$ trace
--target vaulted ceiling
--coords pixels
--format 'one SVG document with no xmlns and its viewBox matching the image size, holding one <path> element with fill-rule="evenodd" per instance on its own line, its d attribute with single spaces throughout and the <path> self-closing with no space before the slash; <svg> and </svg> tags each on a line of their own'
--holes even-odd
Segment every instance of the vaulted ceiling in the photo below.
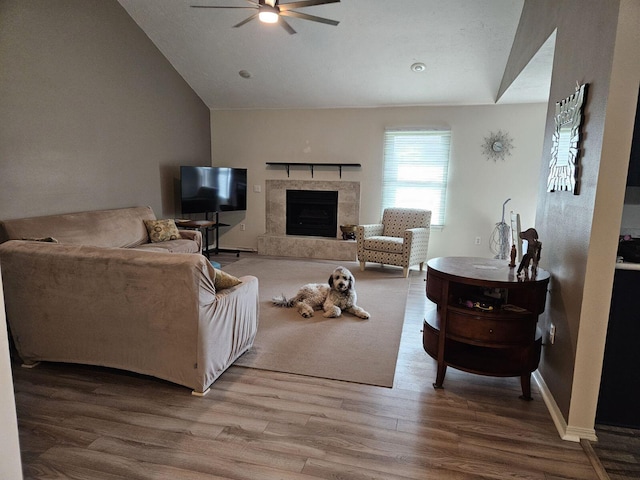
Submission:
<svg viewBox="0 0 640 480">
<path fill-rule="evenodd" d="M 522 10 L 523 0 L 343 0 L 338 3 L 300 8 L 296 11 L 339 21 L 337 26 L 286 16 L 286 22 L 298 33 L 291 35 L 281 25 L 261 23 L 257 18 L 239 27 L 233 27 L 254 13 L 251 9 L 200 9 L 191 5 L 252 7 L 250 0 L 119 0 L 120 3 L 177 70 L 211 109 L 314 108 L 428 105 L 494 105 Z M 497 103 L 523 103 L 548 102 L 553 44 L 542 49 Z M 424 72 L 415 72 L 410 68 L 414 63 L 424 63 Z"/>
</svg>

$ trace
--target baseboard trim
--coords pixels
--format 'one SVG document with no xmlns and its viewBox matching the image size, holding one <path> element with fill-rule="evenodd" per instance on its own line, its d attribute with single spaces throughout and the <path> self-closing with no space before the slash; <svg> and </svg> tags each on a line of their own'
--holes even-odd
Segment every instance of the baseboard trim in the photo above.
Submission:
<svg viewBox="0 0 640 480">
<path fill-rule="evenodd" d="M 594 427 L 590 429 L 568 426 L 554 398 L 544 380 L 537 369 L 532 376 L 539 388 L 544 401 L 560 436 L 564 440 L 580 443 L 581 439 L 586 439 L 592 441 L 598 441 Z"/>
</svg>

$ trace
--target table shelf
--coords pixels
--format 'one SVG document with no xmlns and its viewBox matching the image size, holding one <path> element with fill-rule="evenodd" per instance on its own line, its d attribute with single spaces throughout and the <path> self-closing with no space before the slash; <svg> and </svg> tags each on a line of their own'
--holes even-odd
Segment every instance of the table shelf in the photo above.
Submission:
<svg viewBox="0 0 640 480">
<path fill-rule="evenodd" d="M 541 352 L 542 338 L 541 331 L 537 328 L 534 342 L 524 346 L 502 345 L 498 348 L 488 345 L 474 344 L 464 341 L 460 341 L 450 337 L 446 338 L 445 363 L 453 368 L 475 374 L 503 377 L 521 376 L 523 369 L 533 371 L 537 368 Z M 425 346 L 425 351 L 437 361 L 437 355 L 440 331 L 434 323 L 433 317 L 424 319 L 423 342 Z M 523 356 L 527 362 L 523 365 Z"/>
<path fill-rule="evenodd" d="M 175 221 L 178 228 L 194 229 L 204 231 L 204 243 L 205 243 L 202 253 L 208 258 L 210 258 L 209 239 L 209 233 L 210 231 L 214 232 L 215 245 L 214 250 L 215 255 L 222 251 L 219 247 L 219 227 L 227 227 L 231 225 L 219 221 L 218 212 L 215 212 L 215 220 L 185 220 Z M 239 255 L 239 250 L 232 250 L 238 257 Z"/>
</svg>

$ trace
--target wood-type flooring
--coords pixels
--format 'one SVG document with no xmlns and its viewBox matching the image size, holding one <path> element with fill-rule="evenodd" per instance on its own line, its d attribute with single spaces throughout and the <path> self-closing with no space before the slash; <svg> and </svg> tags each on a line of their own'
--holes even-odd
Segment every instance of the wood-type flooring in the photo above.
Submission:
<svg viewBox="0 0 640 480">
<path fill-rule="evenodd" d="M 606 425 L 596 425 L 596 433 L 598 438 L 598 442 L 593 443 L 592 447 L 606 471 L 610 480 L 640 479 L 640 430 Z"/>
<path fill-rule="evenodd" d="M 520 401 L 520 378 L 492 378 L 449 370 L 442 390 L 433 390 L 436 363 L 423 351 L 421 340 L 422 318 L 433 305 L 425 297 L 425 273 L 413 270 L 394 388 L 385 388 L 232 366 L 214 383 L 209 394 L 203 398 L 193 397 L 188 389 L 155 379 L 116 370 L 85 366 L 44 363 L 33 369 L 13 368 L 23 468 L 26 479 L 161 479 L 308 480 L 421 479 L 456 480 L 468 479 L 595 480 L 599 478 L 581 445 L 560 439 L 535 383 L 532 387 L 533 401 Z M 215 259 L 224 265 L 237 257 L 220 255 Z M 389 275 L 400 275 L 401 270 L 389 266 Z"/>
</svg>

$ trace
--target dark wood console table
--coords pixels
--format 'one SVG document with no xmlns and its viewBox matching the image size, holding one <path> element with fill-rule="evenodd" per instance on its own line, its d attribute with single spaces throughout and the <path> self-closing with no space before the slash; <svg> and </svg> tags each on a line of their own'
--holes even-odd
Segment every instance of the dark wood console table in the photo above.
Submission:
<svg viewBox="0 0 640 480">
<path fill-rule="evenodd" d="M 425 351 L 438 362 L 436 380 L 433 388 L 443 388 L 447 366 L 477 374 L 493 376 L 517 376 L 521 378 L 522 398 L 528 400 L 532 399 L 530 385 L 531 373 L 537 369 L 540 359 L 542 336 L 536 325 L 538 317 L 545 309 L 546 293 L 550 276 L 548 272 L 538 268 L 536 277 L 524 280 L 517 277 L 516 268 L 509 268 L 507 260 L 501 260 L 467 257 L 442 257 L 427 261 L 427 273 L 426 296 L 438 306 L 424 321 L 423 344 Z"/>
</svg>

